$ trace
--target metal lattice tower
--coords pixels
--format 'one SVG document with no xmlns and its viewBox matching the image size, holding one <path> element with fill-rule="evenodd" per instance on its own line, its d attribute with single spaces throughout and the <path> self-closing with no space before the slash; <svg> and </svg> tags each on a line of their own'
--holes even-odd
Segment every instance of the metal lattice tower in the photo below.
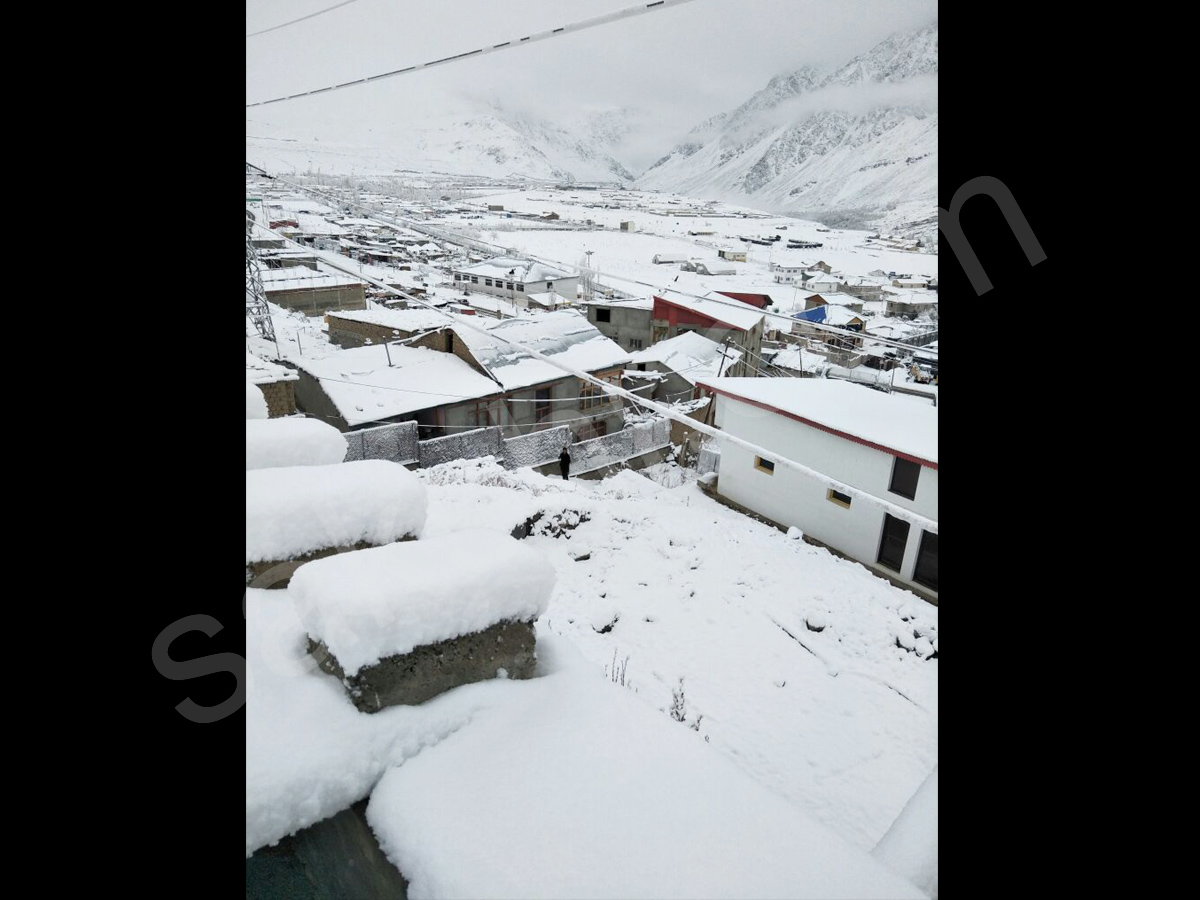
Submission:
<svg viewBox="0 0 1200 900">
<path fill-rule="evenodd" d="M 253 324 L 261 337 L 274 343 L 278 353 L 278 346 L 261 278 L 258 256 L 253 243 L 252 237 L 254 218 L 251 212 L 246 210 L 246 316 Z"/>
</svg>

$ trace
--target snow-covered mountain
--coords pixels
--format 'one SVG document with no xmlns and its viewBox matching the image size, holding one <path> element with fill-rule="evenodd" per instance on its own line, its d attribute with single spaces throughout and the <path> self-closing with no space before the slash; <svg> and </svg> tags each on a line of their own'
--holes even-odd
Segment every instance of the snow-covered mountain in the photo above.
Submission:
<svg viewBox="0 0 1200 900">
<path fill-rule="evenodd" d="M 767 86 L 730 113 L 722 113 L 696 126 L 688 137 L 637 179 L 637 187 L 673 190 L 696 196 L 712 196 L 784 212 L 803 214 L 826 222 L 914 233 L 936 229 L 937 165 L 937 72 L 938 28 L 936 23 L 916 32 L 892 37 L 826 75 L 809 66 L 771 79 Z"/>
<path fill-rule="evenodd" d="M 538 179 L 631 182 L 635 176 L 617 159 L 621 143 L 636 131 L 645 114 L 632 108 L 578 114 L 556 124 L 529 114 L 494 108 L 482 112 L 407 123 L 386 134 L 376 130 L 367 141 L 286 140 L 263 135 L 247 135 L 247 149 L 251 160 L 275 169 L 346 174 L 384 174 L 399 170 L 431 171 L 497 177 L 515 175 Z"/>
</svg>

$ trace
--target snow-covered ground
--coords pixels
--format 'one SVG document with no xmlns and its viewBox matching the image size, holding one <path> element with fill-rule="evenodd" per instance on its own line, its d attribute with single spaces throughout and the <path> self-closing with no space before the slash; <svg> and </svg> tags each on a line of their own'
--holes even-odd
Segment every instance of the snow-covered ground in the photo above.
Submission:
<svg viewBox="0 0 1200 900">
<path fill-rule="evenodd" d="M 304 631 L 287 591 L 248 591 L 247 854 L 371 794 L 368 817 L 387 854 L 409 878 L 411 896 L 921 896 L 868 857 L 937 766 L 937 609 L 848 562 L 717 504 L 698 489 L 690 472 L 670 464 L 590 482 L 544 478 L 529 470 L 508 471 L 487 459 L 451 463 L 419 472 L 429 500 L 422 541 L 480 528 L 506 534 L 537 511 L 567 527 L 538 530 L 521 543 L 550 561 L 557 577 L 547 610 L 538 621 L 539 677 L 530 682 L 495 680 L 458 688 L 422 705 L 359 714 L 336 681 L 303 655 Z M 915 803 L 887 861 L 893 872 L 936 872 L 936 804 Z M 730 827 L 762 835 L 745 847 L 714 812 Z"/>
</svg>

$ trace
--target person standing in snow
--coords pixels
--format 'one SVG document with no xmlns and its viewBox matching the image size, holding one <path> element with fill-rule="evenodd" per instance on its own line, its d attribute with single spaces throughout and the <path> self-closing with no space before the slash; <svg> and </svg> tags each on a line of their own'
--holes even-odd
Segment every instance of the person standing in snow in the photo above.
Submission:
<svg viewBox="0 0 1200 900">
<path fill-rule="evenodd" d="M 568 476 L 571 459 L 567 448 L 565 445 L 559 457 L 560 471 L 564 480 L 568 480 Z"/>
</svg>

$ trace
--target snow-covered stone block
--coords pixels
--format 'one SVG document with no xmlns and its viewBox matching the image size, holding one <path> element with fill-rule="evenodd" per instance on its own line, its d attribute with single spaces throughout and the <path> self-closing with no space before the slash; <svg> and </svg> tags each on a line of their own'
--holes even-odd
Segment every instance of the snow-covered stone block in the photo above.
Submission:
<svg viewBox="0 0 1200 900">
<path fill-rule="evenodd" d="M 532 622 L 546 610 L 555 579 L 553 567 L 541 554 L 494 530 L 473 529 L 415 543 L 398 544 L 315 561 L 296 573 L 289 592 L 310 639 L 310 649 L 323 668 L 341 679 L 357 708 L 368 713 L 392 705 L 421 703 L 450 688 L 496 677 L 531 678 L 536 661 Z"/>
<path fill-rule="evenodd" d="M 257 587 L 283 587 L 301 565 L 330 555 L 418 538 L 426 520 L 426 488 L 413 473 L 395 462 L 368 460 L 336 465 L 258 469 L 246 472 L 246 546 L 247 584 Z"/>
<path fill-rule="evenodd" d="M 246 420 L 246 470 L 298 466 L 333 465 L 344 461 L 347 451 L 347 443 L 341 432 L 330 425 L 316 419 L 300 418 Z"/>
</svg>

